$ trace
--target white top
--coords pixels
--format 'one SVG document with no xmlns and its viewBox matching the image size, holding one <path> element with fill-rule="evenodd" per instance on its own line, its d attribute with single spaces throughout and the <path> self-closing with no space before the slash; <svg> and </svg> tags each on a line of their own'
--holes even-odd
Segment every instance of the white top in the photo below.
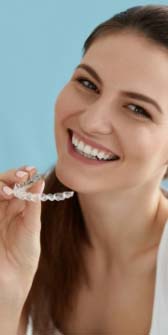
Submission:
<svg viewBox="0 0 168 335">
<path fill-rule="evenodd" d="M 31 317 L 29 317 L 27 330 L 26 335 L 32 335 L 33 334 L 32 329 L 32 321 Z M 57 328 L 54 333 L 54 334 L 51 335 L 63 335 L 65 334 L 61 333 Z"/>
<path fill-rule="evenodd" d="M 163 230 L 158 249 L 156 263 L 156 278 L 155 282 L 154 301 L 152 314 L 152 318 L 151 327 L 149 335 L 168 335 L 168 219 L 167 219 Z M 28 326 L 26 335 L 32 335 L 32 321 L 30 317 L 29 318 Z M 57 329 L 55 335 L 64 335 Z"/>
<path fill-rule="evenodd" d="M 168 219 L 167 219 L 163 230 L 162 235 L 159 246 L 157 256 L 157 261 L 155 290 L 154 297 L 154 303 L 153 307 L 151 327 L 149 335 L 160 335 L 158 334 L 164 335 L 168 334 Z"/>
</svg>

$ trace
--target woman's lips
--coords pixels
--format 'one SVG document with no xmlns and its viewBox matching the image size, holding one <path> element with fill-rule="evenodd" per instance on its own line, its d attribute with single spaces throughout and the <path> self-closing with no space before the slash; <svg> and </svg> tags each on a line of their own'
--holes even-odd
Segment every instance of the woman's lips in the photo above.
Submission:
<svg viewBox="0 0 168 335">
<path fill-rule="evenodd" d="M 74 132 L 74 136 L 75 134 L 77 138 L 82 141 L 86 144 L 89 145 L 94 148 L 100 150 L 98 151 L 103 151 L 107 154 L 114 155 L 118 157 L 119 158 L 120 158 L 116 153 L 106 148 L 100 144 L 95 143 L 90 139 L 88 139 L 84 138 L 84 136 L 80 134 L 75 130 L 76 131 L 72 131 L 71 129 L 67 130 L 69 131 L 71 135 L 71 139 Z"/>
<path fill-rule="evenodd" d="M 96 166 L 109 163 L 114 163 L 118 161 L 119 159 L 118 160 L 110 161 L 100 160 L 100 161 L 98 160 L 90 159 L 82 155 L 75 150 L 73 145 L 72 142 L 72 132 L 68 131 L 69 134 L 68 139 L 68 150 L 69 154 L 75 158 L 79 161 L 88 165 L 98 165 Z"/>
</svg>

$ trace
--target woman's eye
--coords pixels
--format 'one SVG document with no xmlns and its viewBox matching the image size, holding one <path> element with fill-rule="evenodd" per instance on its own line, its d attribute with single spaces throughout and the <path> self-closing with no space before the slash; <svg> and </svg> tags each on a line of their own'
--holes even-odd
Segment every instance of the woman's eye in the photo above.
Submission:
<svg viewBox="0 0 168 335">
<path fill-rule="evenodd" d="M 139 117 L 145 118 L 152 119 L 151 116 L 145 109 L 138 105 L 133 104 L 130 104 L 126 106 L 132 106 L 136 107 L 132 110 L 131 108 L 131 111 Z"/>
<path fill-rule="evenodd" d="M 134 106 L 134 107 L 133 111 L 131 108 L 131 111 L 139 117 L 141 118 L 145 118 L 152 119 L 151 115 L 143 108 L 141 106 L 133 104 L 130 104 L 126 106 Z M 99 92 L 99 91 L 96 85 L 91 81 L 84 77 L 80 77 L 76 79 L 79 83 L 87 89 L 93 90 L 97 92 L 98 94 Z M 126 107 L 125 105 L 124 107 Z"/>
<path fill-rule="evenodd" d="M 90 89 L 96 91 L 98 94 L 98 89 L 95 84 L 86 78 L 82 77 L 80 77 L 76 79 L 81 85 L 88 89 Z"/>
</svg>

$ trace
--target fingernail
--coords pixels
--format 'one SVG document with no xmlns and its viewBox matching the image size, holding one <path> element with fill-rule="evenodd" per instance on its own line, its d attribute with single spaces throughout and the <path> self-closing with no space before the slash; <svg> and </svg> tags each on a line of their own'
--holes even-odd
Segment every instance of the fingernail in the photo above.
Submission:
<svg viewBox="0 0 168 335">
<path fill-rule="evenodd" d="M 32 171 L 30 170 L 36 169 L 34 166 L 28 166 L 24 169 L 27 171 Z"/>
<path fill-rule="evenodd" d="M 13 190 L 7 186 L 4 186 L 2 189 L 5 194 L 10 195 L 13 193 Z"/>
<path fill-rule="evenodd" d="M 28 173 L 23 171 L 17 171 L 16 174 L 17 177 L 23 177 L 27 175 L 28 175 Z"/>
</svg>

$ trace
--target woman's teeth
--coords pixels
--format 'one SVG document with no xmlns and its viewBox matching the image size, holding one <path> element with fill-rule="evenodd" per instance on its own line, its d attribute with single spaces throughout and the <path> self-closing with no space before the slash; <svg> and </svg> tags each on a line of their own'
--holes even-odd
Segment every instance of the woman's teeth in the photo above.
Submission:
<svg viewBox="0 0 168 335">
<path fill-rule="evenodd" d="M 73 145 L 73 146 L 75 150 L 76 151 L 80 154 L 90 159 L 97 160 L 103 160 L 110 161 L 119 159 L 115 154 L 114 156 L 110 158 L 105 158 L 107 159 L 103 158 L 98 158 L 100 157 L 90 155 L 84 152 L 79 150 L 78 148 Z"/>
<path fill-rule="evenodd" d="M 76 135 L 72 134 L 72 144 L 75 150 L 82 155 L 86 157 L 91 159 L 98 160 L 110 161 L 119 159 L 119 157 L 117 155 L 109 154 L 106 152 L 93 148 L 89 145 L 86 144 L 82 141 L 77 139 Z"/>
</svg>

